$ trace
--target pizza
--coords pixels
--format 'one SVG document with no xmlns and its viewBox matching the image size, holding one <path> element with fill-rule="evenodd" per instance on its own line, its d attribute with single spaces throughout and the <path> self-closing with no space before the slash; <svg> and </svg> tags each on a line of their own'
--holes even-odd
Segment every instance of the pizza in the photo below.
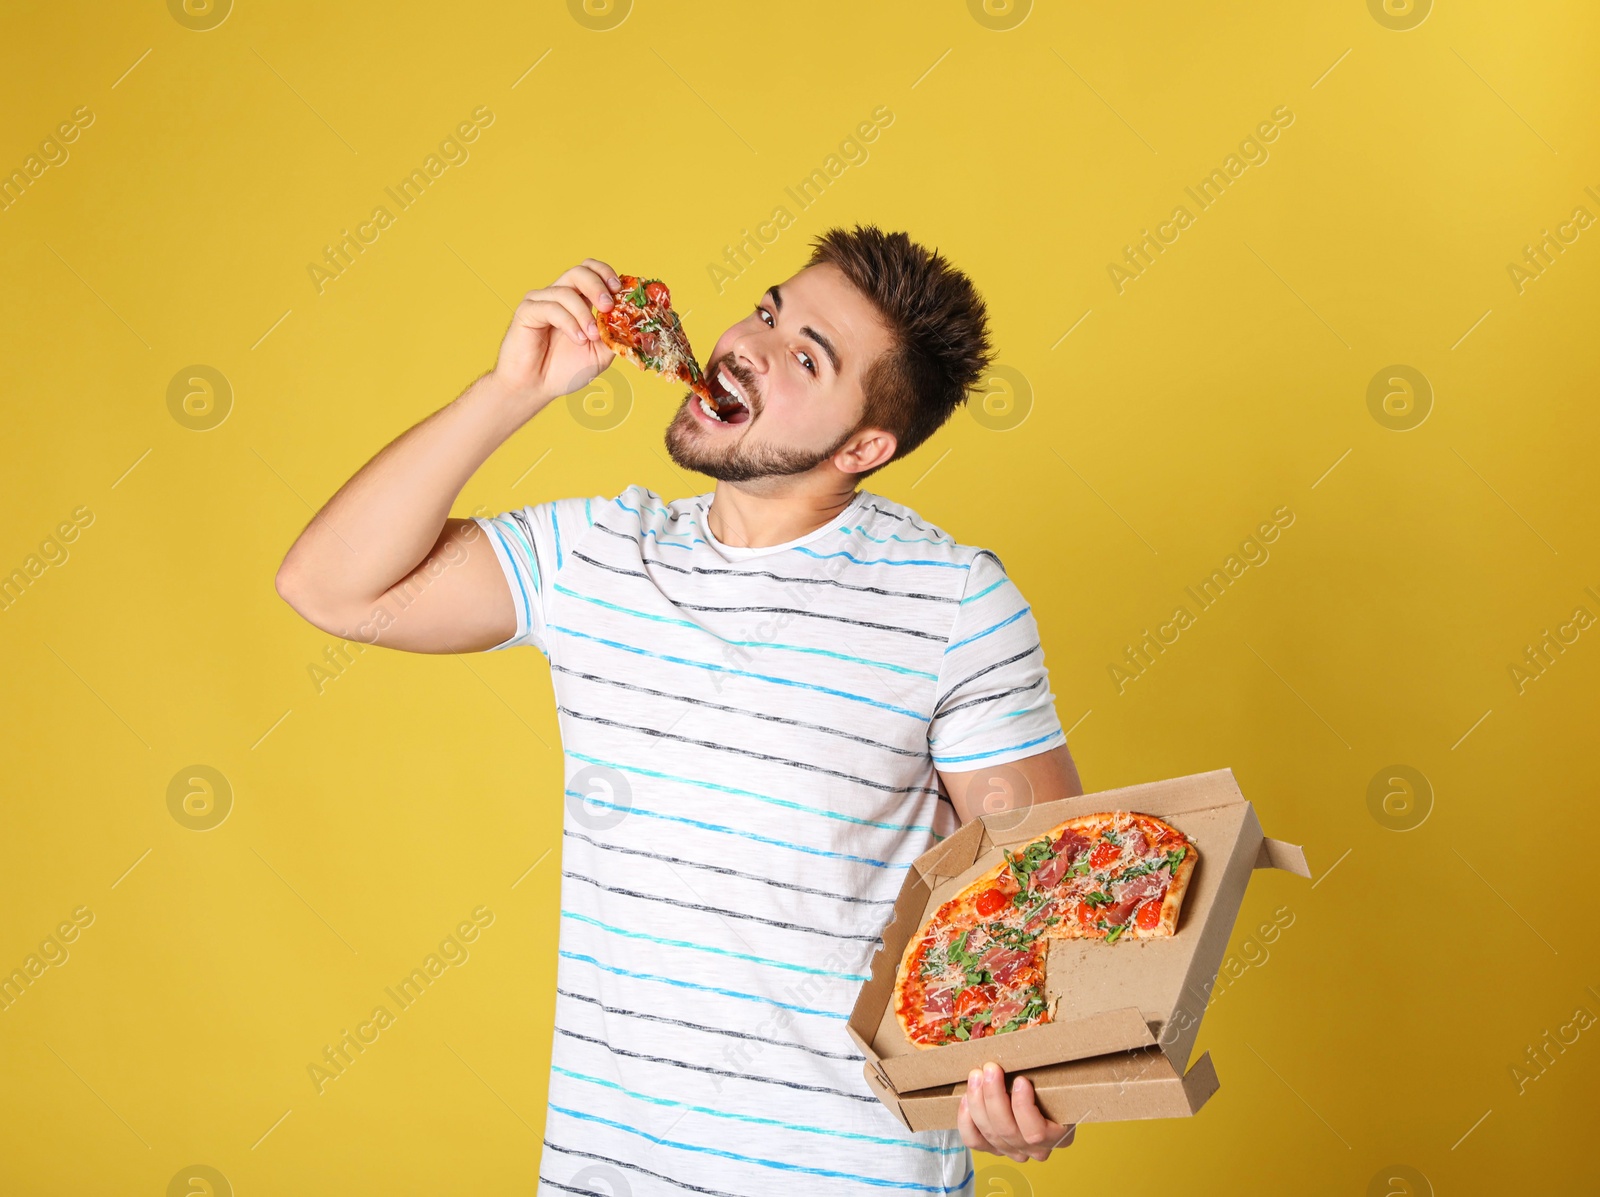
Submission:
<svg viewBox="0 0 1600 1197">
<path fill-rule="evenodd" d="M 909 1041 L 921 1049 L 1014 1031 L 1050 1022 L 1056 1003 L 1045 992 L 1045 958 L 1050 938 L 1097 939 L 1107 943 L 1174 936 L 1185 891 L 1199 856 L 1192 840 L 1162 819 L 1134 812 L 1108 812 L 1072 818 L 1015 851 L 1003 849 L 1004 859 L 938 907 L 908 943 L 899 966 L 894 992 L 895 1013 Z"/>
<path fill-rule="evenodd" d="M 671 309 L 670 290 L 660 279 L 642 279 L 629 275 L 619 275 L 620 287 L 613 292 L 614 304 L 609 311 L 594 310 L 602 343 L 641 368 L 659 373 L 686 385 L 698 396 L 710 399 L 712 395 L 689 343 L 678 314 Z"/>
</svg>

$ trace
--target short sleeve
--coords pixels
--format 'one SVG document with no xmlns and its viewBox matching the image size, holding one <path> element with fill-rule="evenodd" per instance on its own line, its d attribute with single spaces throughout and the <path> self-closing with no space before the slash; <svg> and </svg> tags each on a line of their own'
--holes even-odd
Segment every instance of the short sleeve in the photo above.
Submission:
<svg viewBox="0 0 1600 1197">
<path fill-rule="evenodd" d="M 490 517 L 473 517 L 487 536 L 503 572 L 515 607 L 517 624 L 513 635 L 487 652 L 527 644 L 537 648 L 548 657 L 544 618 L 546 594 L 577 540 L 592 527 L 596 516 L 610 500 L 597 497 L 557 500 L 514 510 Z"/>
<path fill-rule="evenodd" d="M 1055 708 L 1039 634 L 1030 607 L 993 553 L 982 551 L 974 558 L 940 670 L 936 703 L 929 727 L 929 747 L 935 767 L 959 772 L 1014 761 L 1045 752 L 1066 742 Z"/>
</svg>

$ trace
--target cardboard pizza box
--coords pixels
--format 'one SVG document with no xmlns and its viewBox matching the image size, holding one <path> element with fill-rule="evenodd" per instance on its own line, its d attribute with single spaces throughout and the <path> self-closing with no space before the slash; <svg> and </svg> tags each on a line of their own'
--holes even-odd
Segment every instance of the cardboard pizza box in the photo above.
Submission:
<svg viewBox="0 0 1600 1197">
<path fill-rule="evenodd" d="M 1258 868 L 1280 869 L 1309 879 L 1310 872 L 1300 847 L 1267 838 L 1229 768 L 1009 810 L 971 821 L 913 863 L 846 1027 L 866 1058 L 864 1069 L 869 1086 L 910 1130 L 952 1129 L 969 1070 L 993 1059 L 1009 1074 L 1029 1075 L 1046 1116 L 1062 1123 L 1192 1115 L 1219 1085 L 1208 1055 L 1186 1067 L 1251 875 Z M 1049 940 L 1046 968 L 1046 995 L 1059 998 L 1052 1023 L 1002 1035 L 920 1050 L 907 1040 L 892 1009 L 895 975 L 906 945 L 936 907 L 1002 860 L 1001 848 L 1015 849 L 1074 816 L 1114 810 L 1136 811 L 1161 817 L 1189 836 L 1199 852 L 1174 937 L 1107 944 L 1098 940 Z"/>
</svg>

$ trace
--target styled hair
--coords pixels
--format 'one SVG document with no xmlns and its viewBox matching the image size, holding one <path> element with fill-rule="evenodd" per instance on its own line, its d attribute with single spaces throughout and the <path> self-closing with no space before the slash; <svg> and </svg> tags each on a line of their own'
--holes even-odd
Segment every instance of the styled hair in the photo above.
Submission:
<svg viewBox="0 0 1600 1197">
<path fill-rule="evenodd" d="M 891 462 L 911 452 L 941 427 L 983 377 L 993 357 L 985 303 L 970 279 L 940 254 L 913 242 L 905 232 L 885 233 L 874 225 L 859 225 L 852 229 L 831 228 L 817 237 L 807 265 L 832 264 L 869 300 L 888 329 L 891 345 L 867 370 L 862 383 L 866 401 L 859 428 L 879 427 L 896 435 L 897 447 Z"/>
</svg>

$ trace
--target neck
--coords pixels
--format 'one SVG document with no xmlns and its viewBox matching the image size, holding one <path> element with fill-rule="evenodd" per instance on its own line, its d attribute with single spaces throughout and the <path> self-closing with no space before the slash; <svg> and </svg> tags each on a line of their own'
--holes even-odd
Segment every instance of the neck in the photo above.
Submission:
<svg viewBox="0 0 1600 1197">
<path fill-rule="evenodd" d="M 810 485 L 797 485 L 794 478 L 763 479 L 745 483 L 718 482 L 707 518 L 712 532 L 720 542 L 731 547 L 767 547 L 792 541 L 827 524 L 849 505 L 856 495 L 851 475 L 836 474 L 836 479 L 821 483 L 809 479 Z"/>
</svg>

